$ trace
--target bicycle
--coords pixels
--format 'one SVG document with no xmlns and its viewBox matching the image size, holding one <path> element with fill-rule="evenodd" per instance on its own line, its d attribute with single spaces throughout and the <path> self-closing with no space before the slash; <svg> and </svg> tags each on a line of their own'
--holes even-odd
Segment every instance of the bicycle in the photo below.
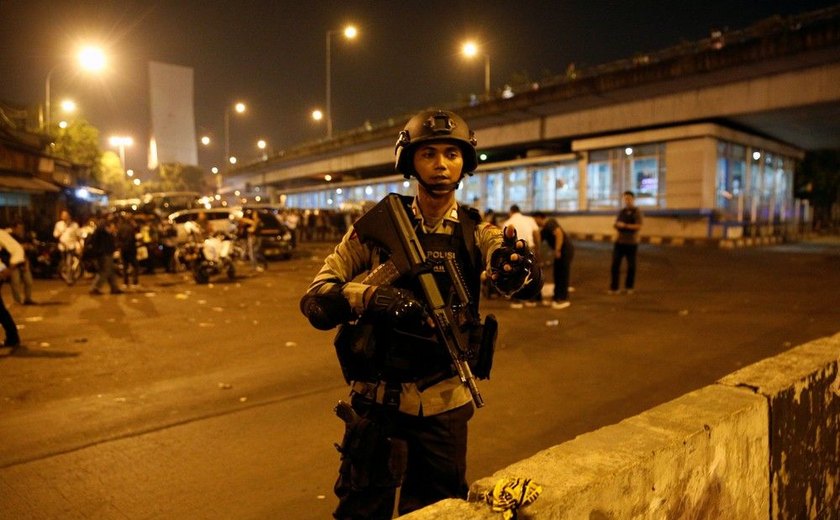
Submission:
<svg viewBox="0 0 840 520">
<path fill-rule="evenodd" d="M 70 286 L 74 285 L 83 275 L 84 269 L 81 257 L 77 250 L 80 248 L 74 248 L 72 249 L 64 249 L 62 252 L 62 258 L 59 267 L 59 276 Z"/>
</svg>

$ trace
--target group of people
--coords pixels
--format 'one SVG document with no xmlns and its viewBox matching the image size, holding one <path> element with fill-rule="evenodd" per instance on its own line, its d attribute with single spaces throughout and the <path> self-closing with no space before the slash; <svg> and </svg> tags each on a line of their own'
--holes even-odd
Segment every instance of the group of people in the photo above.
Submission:
<svg viewBox="0 0 840 520">
<path fill-rule="evenodd" d="M 566 232 L 557 220 L 549 217 L 542 211 L 534 212 L 532 216 L 524 215 L 518 205 L 511 205 L 509 216 L 501 225 L 515 227 L 518 235 L 524 239 L 539 258 L 541 250 L 546 249 L 550 251 L 554 284 L 552 298 L 549 304 L 553 309 L 566 309 L 572 304 L 569 300 L 571 263 L 574 257 L 574 244 Z M 616 295 L 621 293 L 630 294 L 634 292 L 636 266 L 636 258 L 643 217 L 641 211 L 635 204 L 635 194 L 631 191 L 625 191 L 622 196 L 623 205 L 613 224 L 617 234 L 614 245 L 610 270 L 610 283 L 607 294 Z M 541 299 L 541 294 L 530 301 L 516 301 L 511 304 L 512 308 L 530 307 L 535 306 Z M 626 261 L 627 266 L 623 289 L 619 290 L 622 264 Z"/>
<path fill-rule="evenodd" d="M 574 254 L 573 244 L 558 222 L 539 212 L 530 218 L 513 205 L 508 219 L 499 227 L 475 210 L 456 203 L 455 192 L 463 179 L 477 168 L 476 137 L 465 120 L 449 110 L 429 110 L 413 116 L 399 134 L 395 149 L 395 170 L 417 181 L 416 197 L 390 195 L 352 224 L 322 266 L 300 301 L 301 313 L 319 330 L 339 329 L 333 344 L 345 379 L 350 388 L 349 403 L 340 401 L 334 411 L 346 423 L 338 478 L 334 489 L 339 501 L 333 515 L 337 519 L 391 519 L 399 487 L 398 513 L 402 515 L 446 498 L 467 498 L 466 477 L 467 424 L 475 409 L 484 405 L 474 379 L 488 378 L 496 335 L 495 318 L 489 315 L 482 323 L 478 310 L 483 280 L 496 292 L 533 305 L 542 297 L 542 273 L 537 254 L 543 240 L 553 252 L 554 289 L 551 307 L 568 308 L 569 271 Z M 611 292 L 618 289 L 618 272 L 623 258 L 629 262 L 625 290 L 633 291 L 635 256 L 642 219 L 631 192 L 624 193 L 624 206 L 614 224 L 619 233 L 613 254 Z M 458 312 L 459 319 L 440 318 Z"/>
</svg>

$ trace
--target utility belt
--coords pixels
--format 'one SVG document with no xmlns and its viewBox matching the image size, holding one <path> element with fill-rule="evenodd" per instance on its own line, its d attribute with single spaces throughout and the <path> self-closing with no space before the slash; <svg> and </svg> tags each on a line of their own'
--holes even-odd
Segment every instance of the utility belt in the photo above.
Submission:
<svg viewBox="0 0 840 520">
<path fill-rule="evenodd" d="M 415 383 L 421 391 L 455 375 L 454 367 L 447 351 L 435 338 L 425 338 L 383 328 L 361 319 L 356 322 L 341 325 L 334 341 L 335 348 L 345 381 L 349 384 L 355 381 L 398 383 Z M 472 372 L 478 379 L 488 379 L 491 371 L 498 325 L 494 315 L 488 315 L 483 323 L 470 326 L 469 345 L 467 355 Z"/>
</svg>

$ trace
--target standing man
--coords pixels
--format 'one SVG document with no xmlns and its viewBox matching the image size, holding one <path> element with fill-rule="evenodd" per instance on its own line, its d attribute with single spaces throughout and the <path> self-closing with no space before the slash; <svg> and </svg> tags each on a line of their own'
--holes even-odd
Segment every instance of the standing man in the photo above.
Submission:
<svg viewBox="0 0 840 520">
<path fill-rule="evenodd" d="M 10 279 L 14 270 L 21 266 L 25 260 L 25 255 L 23 247 L 5 230 L 0 230 L 0 289 L 2 288 L 2 284 Z M 0 324 L 4 330 L 5 336 L 4 347 L 10 347 L 13 351 L 19 347 L 21 343 L 17 327 L 2 298 L 2 294 L 0 291 Z"/>
<path fill-rule="evenodd" d="M 23 247 L 24 253 L 24 261 L 16 269 L 12 270 L 10 283 L 14 300 L 19 304 L 28 305 L 34 305 L 35 303 L 32 298 L 33 279 L 30 266 L 30 257 L 34 254 L 35 246 L 33 242 L 33 234 L 27 231 L 26 226 L 23 222 L 17 222 L 9 232 L 12 237 Z"/>
<path fill-rule="evenodd" d="M 553 299 L 550 306 L 554 309 L 563 309 L 570 306 L 569 295 L 569 287 L 570 269 L 574 254 L 574 246 L 559 223 L 554 218 L 548 219 L 544 212 L 537 212 L 533 215 L 541 230 L 541 237 L 550 247 L 553 253 L 553 274 L 554 284 Z"/>
<path fill-rule="evenodd" d="M 103 294 L 101 289 L 107 281 L 111 290 L 111 294 L 122 294 L 123 292 L 119 287 L 117 281 L 117 277 L 114 271 L 114 254 L 116 250 L 116 236 L 117 228 L 115 220 L 111 217 L 107 217 L 98 223 L 90 238 L 92 245 L 91 247 L 97 263 L 97 272 L 94 278 L 90 291 L 90 295 L 99 295 Z"/>
<path fill-rule="evenodd" d="M 354 224 L 329 256 L 301 301 L 301 311 L 317 329 L 328 330 L 342 323 L 335 346 L 345 377 L 350 385 L 352 409 L 340 402 L 337 408 L 347 425 L 340 469 L 335 491 L 339 501 L 334 518 L 391 519 L 397 487 L 401 486 L 398 509 L 400 516 L 445 498 L 467 496 L 466 477 L 467 423 L 474 413 L 472 395 L 454 371 L 453 364 L 428 316 L 417 273 L 409 272 L 384 285 L 370 285 L 355 278 L 387 260 L 387 252 L 370 243 L 362 242 Z M 411 221 L 427 257 L 429 269 L 444 296 L 452 294 L 452 280 L 441 267 L 452 259 L 470 296 L 468 306 L 474 319 L 463 325 L 477 337 L 489 338 L 493 322 L 489 316 L 482 329 L 478 312 L 481 280 L 486 277 L 501 293 L 540 293 L 542 273 L 523 240 L 513 241 L 498 228 L 481 221 L 478 212 L 456 203 L 455 193 L 465 173 L 472 173 L 477 166 L 474 134 L 460 116 L 446 110 L 423 111 L 409 120 L 396 143 L 396 170 L 417 180 L 417 196 L 403 198 L 400 207 Z M 493 350 L 482 347 L 479 357 Z"/>
<path fill-rule="evenodd" d="M 639 240 L 639 231 L 642 226 L 643 219 L 641 211 L 635 205 L 635 194 L 631 191 L 624 191 L 623 196 L 624 206 L 617 216 L 614 227 L 619 231 L 614 246 L 611 269 L 611 280 L 609 294 L 618 294 L 621 263 L 623 258 L 627 258 L 627 269 L 624 288 L 626 294 L 632 294 L 634 290 L 636 263 L 636 258 Z"/>
<path fill-rule="evenodd" d="M 82 235 L 80 227 L 72 218 L 68 210 L 61 210 L 59 219 L 55 224 L 53 230 L 53 237 L 58 239 L 58 247 L 62 254 L 62 262 L 66 268 L 58 272 L 66 276 L 70 275 L 73 261 L 72 257 L 75 253 L 81 256 Z"/>
<path fill-rule="evenodd" d="M 515 204 L 510 207 L 509 217 L 503 224 L 504 227 L 512 227 L 516 229 L 517 236 L 524 240 L 529 248 L 539 260 L 539 254 L 541 243 L 540 228 L 536 221 L 533 217 L 522 214 L 518 205 Z M 526 299 L 519 299 L 511 304 L 511 308 L 519 309 L 524 306 L 531 307 L 536 307 L 537 303 L 541 301 L 541 294 L 535 294 L 532 298 Z"/>
<path fill-rule="evenodd" d="M 131 286 L 137 287 L 139 284 L 139 275 L 140 267 L 138 257 L 137 241 L 136 237 L 138 230 L 133 215 L 127 213 L 120 221 L 117 232 L 117 239 L 123 264 L 123 278 L 124 284 L 127 288 Z M 128 283 L 133 280 L 133 284 Z"/>
</svg>

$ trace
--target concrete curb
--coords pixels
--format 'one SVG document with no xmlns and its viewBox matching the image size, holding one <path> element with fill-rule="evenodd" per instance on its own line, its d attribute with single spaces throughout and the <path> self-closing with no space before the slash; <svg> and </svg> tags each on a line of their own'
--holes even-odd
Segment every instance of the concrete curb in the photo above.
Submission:
<svg viewBox="0 0 840 520">
<path fill-rule="evenodd" d="M 692 247 L 717 247 L 727 249 L 775 245 L 785 243 L 785 238 L 781 236 L 751 237 L 745 237 L 736 239 L 706 238 L 670 236 L 645 236 L 638 237 L 641 244 L 659 245 L 681 247 L 685 246 Z M 576 233 L 568 233 L 573 240 L 578 241 L 611 242 L 615 240 L 615 234 L 602 234 L 592 233 L 588 234 Z"/>
<path fill-rule="evenodd" d="M 542 486 L 541 497 L 520 511 L 521 519 L 706 518 L 772 519 L 779 518 L 825 518 L 840 511 L 840 415 L 840 333 L 801 346 L 738 371 L 710 385 L 625 420 L 544 450 L 471 484 L 470 501 L 446 500 L 401 518 L 419 520 L 446 518 L 499 519 L 481 499 L 501 477 L 528 477 Z"/>
</svg>

